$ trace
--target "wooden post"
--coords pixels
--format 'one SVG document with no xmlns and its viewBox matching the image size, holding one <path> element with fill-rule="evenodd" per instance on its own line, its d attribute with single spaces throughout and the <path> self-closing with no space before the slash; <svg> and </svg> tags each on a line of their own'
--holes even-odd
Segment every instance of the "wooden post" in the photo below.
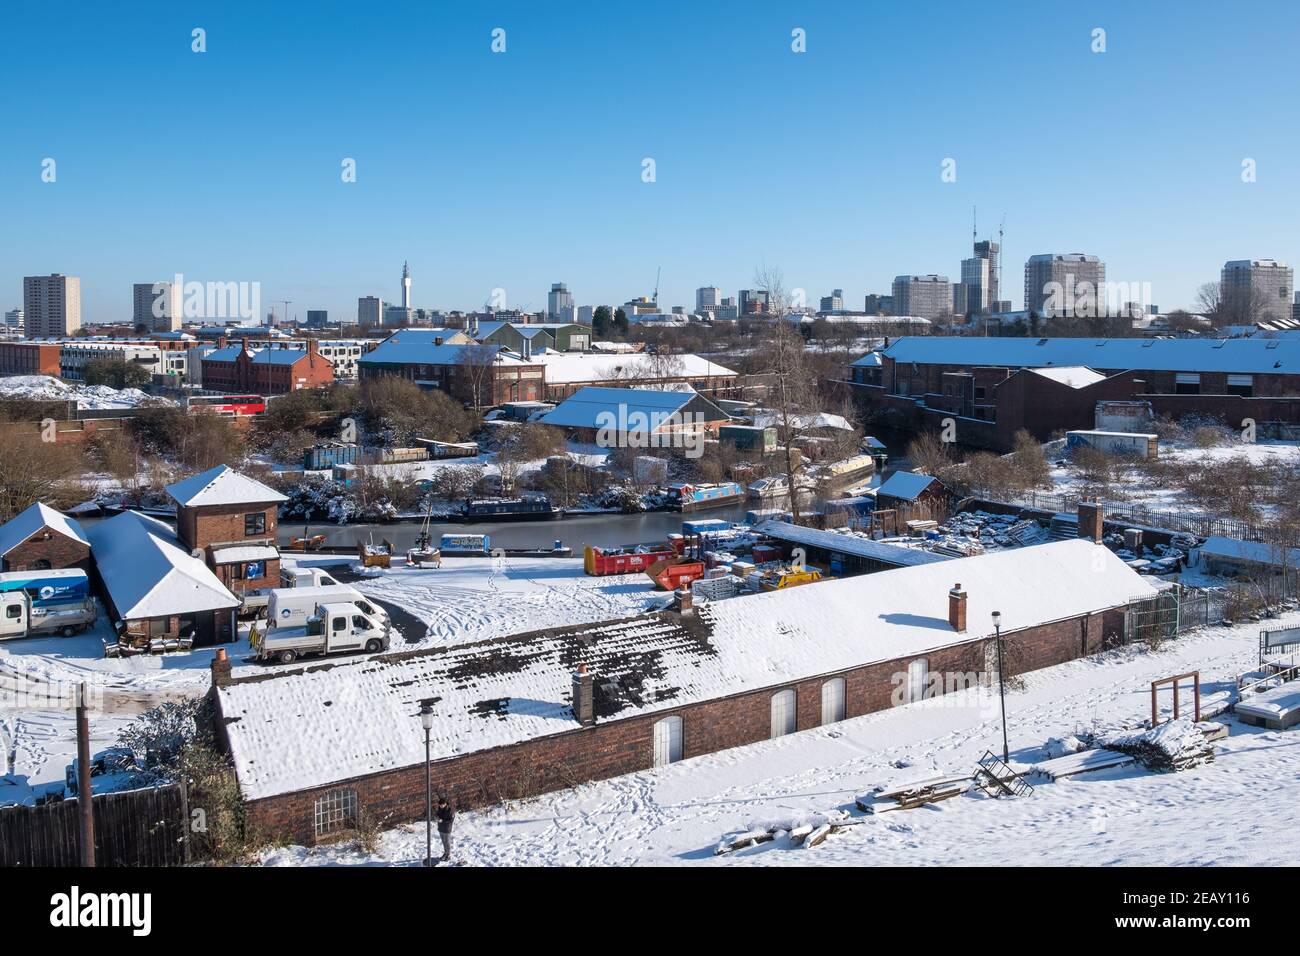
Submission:
<svg viewBox="0 0 1300 956">
<path fill-rule="evenodd" d="M 95 864 L 93 801 L 91 778 L 91 757 L 87 708 L 86 704 L 87 686 L 84 682 L 79 685 L 76 712 L 76 723 L 78 762 L 78 806 L 80 822 L 80 850 L 81 866 L 93 868 Z"/>
<path fill-rule="evenodd" d="M 1153 729 L 1157 724 L 1157 686 L 1158 682 L 1153 681 L 1151 685 L 1151 725 Z"/>
</svg>

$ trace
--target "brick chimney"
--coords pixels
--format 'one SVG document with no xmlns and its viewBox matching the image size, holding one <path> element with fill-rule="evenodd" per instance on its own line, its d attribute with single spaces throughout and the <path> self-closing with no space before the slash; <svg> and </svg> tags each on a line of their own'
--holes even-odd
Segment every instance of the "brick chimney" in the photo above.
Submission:
<svg viewBox="0 0 1300 956">
<path fill-rule="evenodd" d="M 689 588 L 681 588 L 676 591 L 677 602 L 679 613 L 683 616 L 689 616 L 693 614 L 693 594 Z"/>
<path fill-rule="evenodd" d="M 573 708 L 574 715 L 582 727 L 593 727 L 596 722 L 594 710 L 593 677 L 587 665 L 583 662 L 572 676 Z"/>
<path fill-rule="evenodd" d="M 1091 540 L 1100 543 L 1104 535 L 1104 510 L 1100 501 L 1095 499 L 1091 501 L 1081 501 L 1078 505 L 1078 537 Z"/>
<path fill-rule="evenodd" d="M 217 337 L 216 343 L 218 348 L 224 348 L 228 346 L 228 340 L 225 335 L 221 335 Z"/>
<path fill-rule="evenodd" d="M 950 625 L 959 633 L 966 631 L 967 615 L 967 594 L 958 582 L 949 592 L 949 610 L 948 617 Z"/>
<path fill-rule="evenodd" d="M 223 686 L 230 683 L 232 674 L 232 663 L 229 659 L 225 647 L 217 649 L 215 654 L 210 663 L 211 673 L 211 681 L 213 686 Z"/>
<path fill-rule="evenodd" d="M 249 351 L 249 338 L 245 336 L 241 338 L 241 350 L 245 352 Z"/>
</svg>

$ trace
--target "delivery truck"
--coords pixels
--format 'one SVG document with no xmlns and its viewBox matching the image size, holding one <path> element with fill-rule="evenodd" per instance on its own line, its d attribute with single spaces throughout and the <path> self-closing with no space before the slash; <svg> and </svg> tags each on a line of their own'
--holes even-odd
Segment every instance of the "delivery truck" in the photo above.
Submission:
<svg viewBox="0 0 1300 956">
<path fill-rule="evenodd" d="M 355 603 L 366 614 L 388 622 L 388 614 L 384 609 L 366 598 L 357 589 L 345 584 L 337 584 L 331 586 L 286 588 L 272 589 L 267 608 L 267 622 L 270 627 L 296 627 L 304 625 L 313 613 L 318 604 L 331 601 Z"/>
<path fill-rule="evenodd" d="M 262 631 L 256 631 L 250 642 L 259 660 L 274 660 L 288 664 L 305 655 L 326 655 L 357 652 L 378 653 L 389 648 L 391 629 L 387 619 L 364 612 L 358 602 L 328 601 L 317 604 L 304 625 L 295 627 L 269 627 Z"/>
<path fill-rule="evenodd" d="M 74 569 L 0 573 L 0 639 L 58 634 L 68 636 L 83 632 L 93 625 L 97 615 L 95 601 L 89 596 L 89 582 L 85 571 Z"/>
</svg>

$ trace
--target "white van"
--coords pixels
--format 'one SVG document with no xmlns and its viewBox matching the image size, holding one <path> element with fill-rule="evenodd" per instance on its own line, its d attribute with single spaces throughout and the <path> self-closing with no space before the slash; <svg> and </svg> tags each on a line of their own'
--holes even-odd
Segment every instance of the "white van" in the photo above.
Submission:
<svg viewBox="0 0 1300 956">
<path fill-rule="evenodd" d="M 282 588 L 328 587 L 333 586 L 340 586 L 340 582 L 328 573 L 325 569 L 317 567 L 306 567 L 300 568 L 294 565 L 286 565 L 282 564 L 280 574 Z"/>
<path fill-rule="evenodd" d="M 345 584 L 336 584 L 331 586 L 282 588 L 274 589 L 270 592 L 267 610 L 267 622 L 269 627 L 302 627 L 313 614 L 317 605 L 332 602 L 352 602 L 363 612 L 388 624 L 388 614 L 382 607 L 367 599 L 357 589 Z"/>
</svg>

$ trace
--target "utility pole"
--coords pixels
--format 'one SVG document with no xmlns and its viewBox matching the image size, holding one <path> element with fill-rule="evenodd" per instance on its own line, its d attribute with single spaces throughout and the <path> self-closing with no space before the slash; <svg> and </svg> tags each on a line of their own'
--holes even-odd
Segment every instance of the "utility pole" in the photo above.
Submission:
<svg viewBox="0 0 1300 956">
<path fill-rule="evenodd" d="M 80 854 L 82 867 L 95 868 L 93 801 L 91 777 L 91 759 L 87 703 L 87 683 L 81 682 L 78 687 L 76 714 L 76 724 L 78 763 L 78 807 L 80 822 Z"/>
</svg>

